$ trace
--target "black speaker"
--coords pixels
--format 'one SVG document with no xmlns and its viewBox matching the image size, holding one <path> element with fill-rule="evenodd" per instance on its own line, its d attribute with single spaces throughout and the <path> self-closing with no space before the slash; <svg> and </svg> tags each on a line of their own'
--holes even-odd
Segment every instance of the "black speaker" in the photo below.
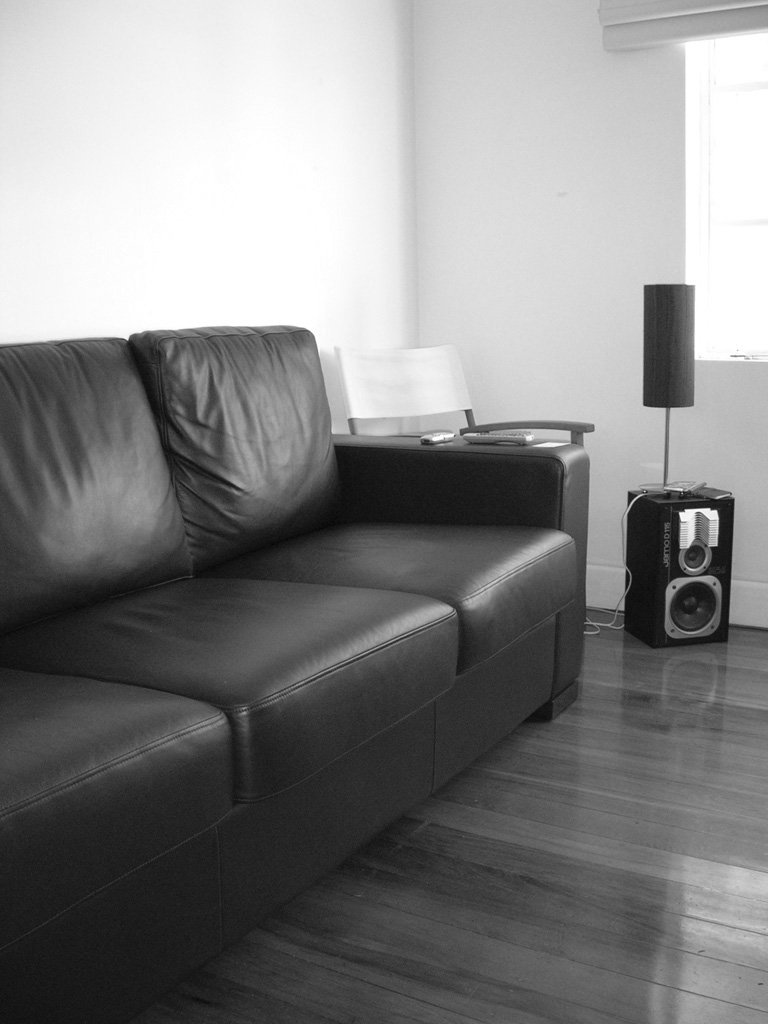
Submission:
<svg viewBox="0 0 768 1024">
<path fill-rule="evenodd" d="M 625 630 L 652 647 L 724 641 L 728 638 L 734 507 L 734 498 L 712 488 L 701 488 L 693 497 L 630 491 L 627 524 L 626 558 L 628 591 L 625 598 Z"/>
</svg>

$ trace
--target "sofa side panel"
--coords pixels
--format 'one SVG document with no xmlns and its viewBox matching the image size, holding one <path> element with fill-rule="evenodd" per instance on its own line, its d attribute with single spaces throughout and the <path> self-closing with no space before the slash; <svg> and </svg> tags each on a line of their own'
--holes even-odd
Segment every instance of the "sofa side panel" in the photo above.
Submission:
<svg viewBox="0 0 768 1024">
<path fill-rule="evenodd" d="M 459 675 L 453 688 L 437 700 L 436 711 L 435 787 L 439 788 L 457 773 L 511 732 L 549 700 L 554 666 L 556 625 L 554 616 L 491 659 Z"/>
<path fill-rule="evenodd" d="M 0 668 L 0 865 L 0 951 L 43 928 L 118 879 L 216 824 L 232 807 L 232 731 L 225 716 L 207 704 L 136 687 L 71 676 L 43 675 Z"/>
<path fill-rule="evenodd" d="M 116 338 L 0 346 L 0 499 L 0 632 L 54 613 L 188 574 L 191 570 L 181 516 L 151 410 L 125 341 Z"/>
<path fill-rule="evenodd" d="M 298 784 L 255 803 L 238 804 L 221 826 L 224 943 L 232 942 L 253 928 L 261 919 L 331 870 L 376 834 L 430 794 L 433 778 L 435 735 L 435 706 L 432 702 Z"/>
<path fill-rule="evenodd" d="M 0 1019 L 11 1024 L 124 1024 L 181 982 L 184 977 L 221 951 L 221 914 L 218 831 L 215 826 L 120 878 L 0 952 Z"/>
</svg>

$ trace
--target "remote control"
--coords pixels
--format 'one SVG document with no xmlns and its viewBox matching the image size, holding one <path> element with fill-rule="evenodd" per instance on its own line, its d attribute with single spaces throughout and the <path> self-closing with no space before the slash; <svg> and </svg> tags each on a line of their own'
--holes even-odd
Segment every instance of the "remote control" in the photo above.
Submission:
<svg viewBox="0 0 768 1024">
<path fill-rule="evenodd" d="M 420 440 L 422 444 L 431 445 L 445 443 L 454 439 L 456 435 L 454 432 L 448 431 L 435 431 L 421 435 Z"/>
<path fill-rule="evenodd" d="M 468 431 L 461 436 L 470 443 L 498 444 L 502 443 L 522 445 L 531 444 L 535 438 L 534 433 L 524 430 L 501 429 L 490 431 Z"/>
</svg>

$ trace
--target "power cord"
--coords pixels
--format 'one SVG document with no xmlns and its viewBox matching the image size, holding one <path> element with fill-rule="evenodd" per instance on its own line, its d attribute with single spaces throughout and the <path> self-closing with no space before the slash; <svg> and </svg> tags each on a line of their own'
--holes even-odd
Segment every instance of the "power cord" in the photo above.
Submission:
<svg viewBox="0 0 768 1024">
<path fill-rule="evenodd" d="M 607 622 L 595 622 L 587 616 L 585 621 L 584 636 L 598 636 L 602 629 L 624 630 L 624 622 L 619 623 L 617 619 L 625 614 L 620 608 L 632 585 L 632 574 L 627 565 L 626 548 L 627 544 L 626 533 L 627 518 L 634 504 L 648 493 L 644 491 L 633 499 L 627 506 L 621 518 L 622 548 L 622 559 L 627 581 L 627 585 L 616 603 L 611 620 Z M 610 613 L 610 608 L 604 610 Z"/>
</svg>

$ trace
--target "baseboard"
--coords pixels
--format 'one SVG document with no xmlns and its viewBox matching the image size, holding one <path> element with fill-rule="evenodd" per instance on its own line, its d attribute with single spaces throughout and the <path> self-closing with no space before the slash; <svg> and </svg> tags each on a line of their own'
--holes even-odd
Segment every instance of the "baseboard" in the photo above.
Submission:
<svg viewBox="0 0 768 1024">
<path fill-rule="evenodd" d="M 731 584 L 730 612 L 729 619 L 731 625 L 758 628 L 768 628 L 768 583 L 741 580 L 734 578 Z M 604 608 L 613 610 L 622 597 L 625 586 L 625 570 L 615 567 L 596 565 L 587 565 L 587 605 L 592 608 Z"/>
</svg>

